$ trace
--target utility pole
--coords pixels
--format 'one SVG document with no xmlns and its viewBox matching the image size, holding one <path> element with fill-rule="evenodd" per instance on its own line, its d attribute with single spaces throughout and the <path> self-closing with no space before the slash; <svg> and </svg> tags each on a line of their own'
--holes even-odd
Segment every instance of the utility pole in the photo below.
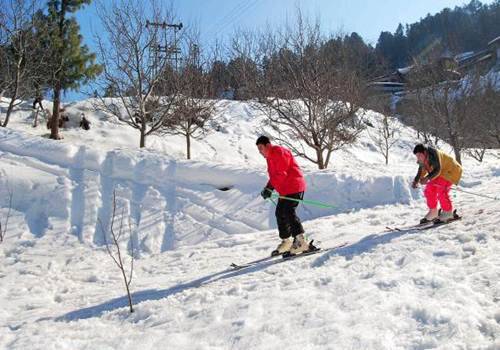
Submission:
<svg viewBox="0 0 500 350">
<path fill-rule="evenodd" d="M 190 44 L 189 51 L 190 49 L 189 56 L 191 61 L 192 59 L 192 64 L 196 67 L 198 68 L 199 66 L 199 60 L 200 50 L 198 45 L 196 44 Z"/>
<path fill-rule="evenodd" d="M 160 28 L 165 31 L 168 29 L 173 29 L 174 35 L 173 44 L 169 46 L 165 35 L 165 44 L 156 43 L 156 38 L 153 48 L 155 60 L 155 66 L 156 64 L 160 53 L 164 53 L 166 58 L 172 61 L 173 59 L 176 72 L 178 68 L 178 61 L 181 59 L 177 56 L 181 53 L 181 49 L 177 46 L 177 32 L 183 28 L 183 23 L 175 24 L 170 24 L 165 22 L 150 22 L 148 19 L 146 22 L 146 28 L 152 27 L 156 28 Z"/>
</svg>

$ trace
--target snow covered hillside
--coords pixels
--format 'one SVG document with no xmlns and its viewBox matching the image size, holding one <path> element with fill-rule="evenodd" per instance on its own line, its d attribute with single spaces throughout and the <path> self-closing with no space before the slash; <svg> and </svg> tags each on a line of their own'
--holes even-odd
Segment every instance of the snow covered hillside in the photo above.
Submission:
<svg viewBox="0 0 500 350">
<path fill-rule="evenodd" d="M 148 149 L 140 151 L 137 146 L 138 132 L 115 119 L 108 119 L 88 110 L 84 112 L 92 124 L 91 130 L 83 131 L 72 119 L 63 133 L 65 141 L 57 142 L 33 135 L 44 135 L 48 131 L 43 127 L 31 128 L 31 114 L 23 111 L 12 117 L 12 129 L 0 130 L 1 150 L 4 161 L 2 168 L 6 175 L 2 180 L 3 196 L 2 207 L 7 206 L 8 197 L 4 192 L 11 188 L 16 194 L 12 208 L 25 214 L 28 227 L 36 237 L 53 231 L 71 232 L 83 242 L 102 244 L 103 238 L 97 219 L 109 222 L 113 191 L 116 190 L 120 208 L 124 207 L 136 226 L 141 252 L 158 253 L 183 245 L 196 244 L 206 239 L 251 232 L 275 227 L 273 208 L 263 202 L 258 194 L 267 180 L 265 161 L 256 150 L 255 139 L 263 129 L 263 117 L 260 112 L 245 102 L 221 102 L 216 122 L 220 130 L 210 133 L 206 139 L 195 142 L 193 152 L 196 160 L 184 161 L 184 140 L 179 137 L 150 137 Z M 308 186 L 307 198 L 334 204 L 335 208 L 329 210 L 313 207 L 301 207 L 301 217 L 310 219 L 355 209 L 393 203 L 408 203 L 421 194 L 410 190 L 409 180 L 416 170 L 411 152 L 413 146 L 412 131 L 402 127 L 402 136 L 391 160 L 394 166 L 384 167 L 381 155 L 375 152 L 368 133 L 352 148 L 334 155 L 331 170 L 317 171 L 312 163 L 302 160 L 301 164 L 306 169 Z M 89 101 L 66 107 L 66 111 L 77 120 L 85 107 L 92 108 Z M 46 205 L 57 197 L 57 206 Z M 27 166 L 37 174 L 23 170 Z M 21 173 L 27 174 L 21 177 L 14 176 Z M 34 189 L 25 193 L 24 188 Z M 371 119 L 376 122 L 375 113 Z"/>
<path fill-rule="evenodd" d="M 193 144 L 191 161 L 184 160 L 184 140 L 179 137 L 149 137 L 146 150 L 138 150 L 138 133 L 121 122 L 91 110 L 92 100 L 65 106 L 71 118 L 61 142 L 39 137 L 48 133 L 45 127 L 33 128 L 29 104 L 12 116 L 9 128 L 0 128 L 0 221 L 3 225 L 9 209 L 9 191 L 13 196 L 6 238 L 0 245 L 0 303 L 0 348 L 115 349 L 269 349 L 278 347 L 298 349 L 500 349 L 500 217 L 500 202 L 455 191 L 454 200 L 465 218 L 445 226 L 422 232 L 388 230 L 386 226 L 399 227 L 417 222 L 426 211 L 421 191 L 409 188 L 416 169 L 413 153 L 415 131 L 403 126 L 387 167 L 372 141 L 373 127 L 365 131 L 356 145 L 334 154 L 329 170 L 318 171 L 311 163 L 300 161 L 305 171 L 308 188 L 305 198 L 335 205 L 330 209 L 300 205 L 299 216 L 305 220 L 306 233 L 324 247 L 349 242 L 344 248 L 286 262 L 272 261 L 236 272 L 228 268 L 231 262 L 241 263 L 268 255 L 277 243 L 273 203 L 263 201 L 258 194 L 267 180 L 265 162 L 255 148 L 255 138 L 265 130 L 262 114 L 247 103 L 227 101 L 218 104 L 217 130 Z M 121 276 L 103 247 L 104 239 L 99 220 L 106 227 L 111 219 L 113 193 L 117 193 L 117 212 L 131 218 L 132 236 L 121 237 L 124 248 L 132 243 L 139 251 L 132 288 L 137 311 L 129 315 Z M 482 164 L 465 157 L 463 189 L 496 197 L 500 191 L 500 163 L 497 152 L 492 152 Z M 88 132 L 77 127 L 82 111 L 92 123 Z M 370 122 L 377 126 L 379 115 L 369 112 Z"/>
</svg>

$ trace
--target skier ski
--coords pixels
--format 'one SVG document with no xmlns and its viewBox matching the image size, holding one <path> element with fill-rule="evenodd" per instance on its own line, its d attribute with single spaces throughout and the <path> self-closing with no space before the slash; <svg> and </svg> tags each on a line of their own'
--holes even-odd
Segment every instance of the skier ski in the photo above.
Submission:
<svg viewBox="0 0 500 350">
<path fill-rule="evenodd" d="M 265 199 L 270 198 L 275 189 L 282 196 L 299 200 L 302 200 L 306 189 L 306 183 L 300 168 L 296 162 L 291 152 L 287 148 L 272 144 L 267 136 L 260 136 L 256 142 L 257 147 L 262 156 L 266 159 L 269 177 L 269 181 L 261 192 L 261 196 Z M 294 255 L 308 251 L 310 247 L 304 236 L 304 230 L 300 220 L 296 213 L 296 208 L 300 202 L 279 197 L 275 213 L 279 234 L 281 241 L 276 249 L 271 254 L 276 255 L 288 253 Z"/>
<path fill-rule="evenodd" d="M 462 167 L 455 159 L 442 151 L 422 144 L 417 144 L 414 148 L 413 152 L 417 158 L 417 162 L 419 166 L 417 174 L 412 184 L 412 188 L 417 188 L 419 183 L 426 186 L 424 192 L 429 212 L 421 219 L 420 223 L 425 223 L 437 220 L 441 222 L 448 222 L 454 218 L 453 207 L 449 194 L 449 192 L 453 184 L 458 184 L 462 174 Z M 441 214 L 437 208 L 438 200 L 441 207 Z"/>
</svg>

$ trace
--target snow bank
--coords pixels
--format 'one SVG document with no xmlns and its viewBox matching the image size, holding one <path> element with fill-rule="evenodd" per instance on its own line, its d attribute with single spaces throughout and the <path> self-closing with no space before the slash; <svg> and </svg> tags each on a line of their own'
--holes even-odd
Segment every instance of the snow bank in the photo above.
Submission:
<svg viewBox="0 0 500 350">
<path fill-rule="evenodd" d="M 179 160 L 148 150 L 117 149 L 108 151 L 90 147 L 86 145 L 74 145 L 42 138 L 34 138 L 22 132 L 2 128 L 0 132 L 0 150 L 4 158 L 10 158 L 12 164 L 2 162 L 0 167 L 5 175 L 0 183 L 5 192 L 9 187 L 15 194 L 13 208 L 26 214 L 31 231 L 39 237 L 54 228 L 49 222 L 55 218 L 61 219 L 66 223 L 60 228 L 79 237 L 82 242 L 100 244 L 105 243 L 99 219 L 106 228 L 111 222 L 113 193 L 116 189 L 118 212 L 132 217 L 134 231 L 133 235 L 144 253 L 156 253 L 184 245 L 198 244 L 204 240 L 267 229 L 275 227 L 273 204 L 263 201 L 258 194 L 267 180 L 265 171 L 232 165 L 207 162 Z M 361 175 L 332 171 L 314 171 L 308 170 L 305 177 L 309 187 L 305 198 L 330 204 L 335 208 L 328 209 L 311 206 L 299 206 L 299 216 L 307 220 L 351 210 L 394 203 L 408 203 L 419 192 L 411 193 L 405 176 L 395 175 L 383 175 L 371 172 Z M 21 177 L 16 178 L 13 173 L 24 173 Z"/>
</svg>

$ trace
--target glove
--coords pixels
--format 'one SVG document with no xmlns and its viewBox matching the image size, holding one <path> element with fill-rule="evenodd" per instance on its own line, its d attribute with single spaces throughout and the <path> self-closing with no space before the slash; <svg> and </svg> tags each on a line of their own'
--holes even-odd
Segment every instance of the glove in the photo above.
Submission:
<svg viewBox="0 0 500 350">
<path fill-rule="evenodd" d="M 426 177 L 424 177 L 420 179 L 420 184 L 424 185 L 428 183 L 429 181 L 430 180 Z"/>
<path fill-rule="evenodd" d="M 260 193 L 263 199 L 267 199 L 270 198 L 273 191 L 273 190 L 267 187 L 266 187 L 260 192 L 262 193 Z"/>
<path fill-rule="evenodd" d="M 413 181 L 411 187 L 414 189 L 418 188 L 418 182 L 417 181 Z"/>
</svg>

